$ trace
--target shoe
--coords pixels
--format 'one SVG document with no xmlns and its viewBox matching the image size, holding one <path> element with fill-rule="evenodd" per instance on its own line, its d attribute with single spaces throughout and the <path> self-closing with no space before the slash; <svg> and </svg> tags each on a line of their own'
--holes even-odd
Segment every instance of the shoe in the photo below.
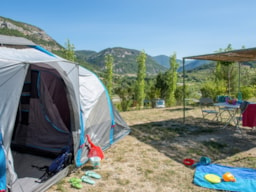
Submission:
<svg viewBox="0 0 256 192">
<path fill-rule="evenodd" d="M 101 179 L 101 175 L 100 175 L 93 171 L 86 171 L 85 174 L 85 176 L 87 176 L 97 179 Z"/>
<path fill-rule="evenodd" d="M 86 176 L 82 176 L 81 178 L 82 182 L 83 182 L 93 185 L 95 184 L 95 181 Z"/>
<path fill-rule="evenodd" d="M 69 182 L 70 182 L 72 187 L 77 189 L 81 189 L 83 187 L 81 183 L 83 181 L 81 179 L 74 177 L 70 179 Z"/>
<path fill-rule="evenodd" d="M 82 187 L 83 187 L 81 183 L 71 183 L 71 187 L 78 189 L 82 189 Z"/>
<path fill-rule="evenodd" d="M 81 179 L 80 179 L 76 177 L 73 177 L 69 179 L 69 182 L 72 183 L 81 183 L 82 182 Z"/>
</svg>

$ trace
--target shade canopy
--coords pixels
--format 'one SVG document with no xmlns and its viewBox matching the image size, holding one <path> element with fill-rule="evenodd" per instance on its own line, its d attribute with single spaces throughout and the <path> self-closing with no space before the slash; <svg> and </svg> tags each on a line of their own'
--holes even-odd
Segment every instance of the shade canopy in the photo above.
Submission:
<svg viewBox="0 0 256 192">
<path fill-rule="evenodd" d="M 201 55 L 184 57 L 183 59 L 188 59 L 203 60 L 220 61 L 241 62 L 252 61 L 256 61 L 256 48 L 251 48 L 247 49 L 242 49 L 216 53 L 210 54 Z"/>
<path fill-rule="evenodd" d="M 25 45 L 29 46 L 32 45 L 36 45 L 36 44 L 29 40 L 22 37 L 9 36 L 5 35 L 0 35 L 0 44 L 3 45 Z"/>
<path fill-rule="evenodd" d="M 203 60 L 215 61 L 232 62 L 239 62 L 239 91 L 240 89 L 240 64 L 241 62 L 256 61 L 256 48 L 249 48 L 247 49 L 242 49 L 216 53 L 208 54 L 193 56 L 184 57 L 183 60 L 183 96 L 184 94 L 183 101 L 183 125 L 185 122 L 185 104 L 186 106 L 185 99 L 185 61 L 186 59 Z"/>
</svg>

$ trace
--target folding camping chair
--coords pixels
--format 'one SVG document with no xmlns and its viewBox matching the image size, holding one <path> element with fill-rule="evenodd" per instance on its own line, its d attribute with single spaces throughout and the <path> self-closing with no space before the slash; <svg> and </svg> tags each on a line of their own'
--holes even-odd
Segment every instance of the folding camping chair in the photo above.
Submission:
<svg viewBox="0 0 256 192">
<path fill-rule="evenodd" d="M 236 109 L 232 108 L 223 106 L 220 106 L 219 109 L 219 117 L 221 120 L 221 121 L 225 120 L 224 121 L 228 119 L 234 111 Z M 225 103 L 226 101 L 226 99 L 230 99 L 230 97 L 228 96 L 222 95 L 218 95 L 220 96 L 217 96 L 216 102 L 219 103 Z"/>
<path fill-rule="evenodd" d="M 199 101 L 199 105 L 200 105 L 203 118 L 205 120 L 207 116 L 211 116 L 213 117 L 212 120 L 218 120 L 219 116 L 219 112 L 214 105 L 214 103 L 213 99 L 206 97 L 201 97 Z"/>
</svg>

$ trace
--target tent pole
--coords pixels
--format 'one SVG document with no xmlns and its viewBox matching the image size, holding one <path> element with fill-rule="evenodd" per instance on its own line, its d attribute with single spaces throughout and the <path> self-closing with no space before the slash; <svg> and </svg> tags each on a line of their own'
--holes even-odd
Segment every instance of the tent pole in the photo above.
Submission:
<svg viewBox="0 0 256 192">
<path fill-rule="evenodd" d="M 185 124 L 185 111 L 186 109 L 185 96 L 186 98 L 185 93 L 185 60 L 183 57 L 183 124 Z"/>
</svg>

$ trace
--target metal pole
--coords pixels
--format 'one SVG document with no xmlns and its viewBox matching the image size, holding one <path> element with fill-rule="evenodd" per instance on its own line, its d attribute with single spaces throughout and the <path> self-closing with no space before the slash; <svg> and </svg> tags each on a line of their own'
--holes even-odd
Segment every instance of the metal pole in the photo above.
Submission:
<svg viewBox="0 0 256 192">
<path fill-rule="evenodd" d="M 186 109 L 185 96 L 186 98 L 185 93 L 186 95 L 185 86 L 185 60 L 183 57 L 183 126 L 185 123 L 185 111 Z"/>
<path fill-rule="evenodd" d="M 242 94 L 240 88 L 241 84 L 240 80 L 241 82 L 241 62 L 238 62 L 239 66 L 239 73 L 238 86 L 238 93 L 237 97 L 239 102 L 243 101 L 242 100 Z"/>
<path fill-rule="evenodd" d="M 241 62 L 237 62 L 239 63 L 239 77 L 238 88 L 239 94 L 240 92 L 240 87 L 241 73 Z"/>
</svg>

